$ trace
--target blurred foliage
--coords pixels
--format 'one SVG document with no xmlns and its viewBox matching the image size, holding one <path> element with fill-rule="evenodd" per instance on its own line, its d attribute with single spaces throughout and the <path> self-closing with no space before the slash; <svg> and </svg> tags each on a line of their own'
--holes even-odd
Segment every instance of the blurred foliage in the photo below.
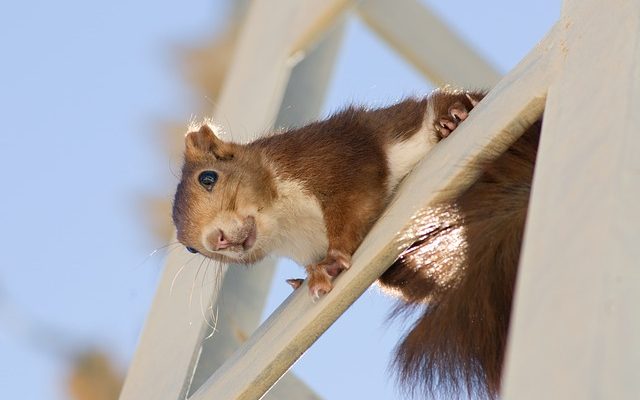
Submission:
<svg viewBox="0 0 640 400">
<path fill-rule="evenodd" d="M 81 354 L 75 359 L 68 381 L 68 390 L 72 399 L 77 400 L 117 400 L 123 383 L 123 376 L 112 363 L 107 355 L 97 350 L 93 350 Z"/>
</svg>

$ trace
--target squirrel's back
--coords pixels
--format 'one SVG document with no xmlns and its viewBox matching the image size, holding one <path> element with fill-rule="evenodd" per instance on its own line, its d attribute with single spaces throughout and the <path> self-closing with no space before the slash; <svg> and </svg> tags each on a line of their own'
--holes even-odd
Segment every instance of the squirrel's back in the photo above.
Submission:
<svg viewBox="0 0 640 400">
<path fill-rule="evenodd" d="M 252 263 L 270 254 L 283 255 L 305 264 L 311 295 L 318 296 L 331 290 L 333 278 L 350 265 L 350 258 L 375 220 L 380 216 L 399 182 L 430 149 L 456 129 L 482 97 L 484 93 L 442 89 L 422 99 L 408 99 L 395 105 L 378 109 L 351 108 L 318 122 L 260 139 L 248 144 L 238 144 L 222 140 L 207 123 L 188 133 L 185 139 L 185 161 L 174 201 L 173 216 L 178 238 L 190 251 L 227 262 Z M 483 173 L 479 180 L 462 194 L 424 212 L 417 220 L 415 242 L 380 278 L 380 285 L 404 299 L 397 312 L 423 307 L 421 316 L 399 345 L 395 363 L 406 391 L 438 389 L 449 390 L 451 394 L 466 392 L 498 394 L 514 285 L 540 127 L 538 122 L 503 154 L 494 161 L 481 166 Z M 299 287 L 302 279 L 290 279 L 292 286 Z"/>
<path fill-rule="evenodd" d="M 443 391 L 453 396 L 465 393 L 483 394 L 493 398 L 498 394 L 510 316 L 513 293 L 541 124 L 539 120 L 513 145 L 493 162 L 482 165 L 483 173 L 477 182 L 455 199 L 426 211 L 417 223 L 423 229 L 416 241 L 380 278 L 381 285 L 401 296 L 404 301 L 397 306 L 396 315 L 422 306 L 420 316 L 398 346 L 395 361 L 402 387 L 409 393 Z"/>
</svg>

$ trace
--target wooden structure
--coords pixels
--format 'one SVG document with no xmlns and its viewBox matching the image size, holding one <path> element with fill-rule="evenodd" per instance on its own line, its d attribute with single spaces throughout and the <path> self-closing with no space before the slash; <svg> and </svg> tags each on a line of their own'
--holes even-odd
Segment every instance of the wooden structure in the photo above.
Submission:
<svg viewBox="0 0 640 400">
<path fill-rule="evenodd" d="M 560 21 L 528 56 L 495 86 L 456 133 L 436 147 L 406 179 L 385 216 L 378 221 L 354 256 L 352 268 L 336 280 L 334 290 L 314 304 L 305 289 L 296 291 L 194 392 L 191 387 L 207 327 L 198 307 L 188 307 L 188 288 L 176 287 L 170 296 L 171 281 L 191 255 L 172 252 L 120 399 L 260 399 L 316 339 L 355 301 L 411 242 L 412 221 L 423 208 L 468 187 L 478 174 L 475 161 L 501 152 L 546 111 L 517 286 L 503 397 L 507 399 L 637 398 L 640 388 L 640 297 L 640 200 L 640 134 L 640 4 L 636 1 L 566 0 Z M 350 7 L 435 83 L 492 85 L 498 76 L 414 0 L 350 2 L 346 0 L 255 0 L 250 8 L 215 115 L 231 132 L 260 132 L 275 119 L 294 65 L 311 52 Z M 194 288 L 192 296 L 216 303 L 203 288 Z M 184 268 L 182 282 L 191 282 L 198 271 Z M 427 40 L 438 30 L 440 42 L 451 44 L 440 48 Z M 475 77 L 456 70 L 456 65 L 472 66 Z"/>
</svg>

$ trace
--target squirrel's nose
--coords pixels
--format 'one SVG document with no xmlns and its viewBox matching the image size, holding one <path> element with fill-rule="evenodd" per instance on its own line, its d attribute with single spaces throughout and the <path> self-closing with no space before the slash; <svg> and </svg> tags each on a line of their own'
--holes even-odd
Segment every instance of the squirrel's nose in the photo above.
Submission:
<svg viewBox="0 0 640 400">
<path fill-rule="evenodd" d="M 227 239 L 224 234 L 224 232 L 220 229 L 218 229 L 217 232 L 213 232 L 209 237 L 209 241 L 214 249 L 217 251 L 217 250 L 221 250 L 229 247 L 231 244 Z"/>
</svg>

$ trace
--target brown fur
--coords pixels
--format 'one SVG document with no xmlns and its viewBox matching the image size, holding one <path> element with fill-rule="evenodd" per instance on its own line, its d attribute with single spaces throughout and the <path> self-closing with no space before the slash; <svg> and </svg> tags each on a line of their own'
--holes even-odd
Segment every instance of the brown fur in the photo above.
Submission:
<svg viewBox="0 0 640 400">
<path fill-rule="evenodd" d="M 383 194 L 388 172 L 386 164 L 385 148 L 390 142 L 406 140 L 418 131 L 421 126 L 427 107 L 427 102 L 433 102 L 437 115 L 446 114 L 449 106 L 455 102 L 463 102 L 471 108 L 469 101 L 462 92 L 451 92 L 441 91 L 420 100 L 408 99 L 389 107 L 371 110 L 355 107 L 351 107 L 323 121 L 312 123 L 302 128 L 291 130 L 284 133 L 259 139 L 249 146 L 261 148 L 267 158 L 273 161 L 282 177 L 302 180 L 306 188 L 318 198 L 323 209 L 329 237 L 329 249 L 335 249 L 349 255 L 353 253 L 390 199 Z"/>
<path fill-rule="evenodd" d="M 422 314 L 398 347 L 395 362 L 404 388 L 412 393 L 440 391 L 452 396 L 467 394 L 494 397 L 498 394 L 508 329 L 513 292 L 540 129 L 538 121 L 505 153 L 492 162 L 482 166 L 484 173 L 477 182 L 458 198 L 427 211 L 421 221 L 426 231 L 378 280 L 385 287 L 392 289 L 407 301 L 398 308 L 399 313 L 408 308 L 423 307 Z"/>
<path fill-rule="evenodd" d="M 264 163 L 259 153 L 250 151 L 239 145 L 222 141 L 217 138 L 210 127 L 205 124 L 197 131 L 188 133 L 185 139 L 185 161 L 182 171 L 182 179 L 178 185 L 173 204 L 173 220 L 177 230 L 177 237 L 180 242 L 197 250 L 206 256 L 226 262 L 238 262 L 222 255 L 206 251 L 198 244 L 202 226 L 223 211 L 232 212 L 248 204 L 261 204 L 262 209 L 267 209 L 274 202 L 277 195 L 273 178 Z M 198 175 L 204 170 L 216 170 L 219 174 L 219 181 L 216 185 L 217 193 L 213 196 L 206 192 L 198 183 Z M 258 251 L 251 254 L 245 261 L 249 263 L 257 261 L 268 254 Z"/>
<path fill-rule="evenodd" d="M 234 230 L 241 233 L 247 230 L 233 221 L 256 217 L 259 237 L 274 235 L 261 217 L 274 214 L 284 194 L 278 192 L 278 180 L 298 182 L 304 195 L 316 200 L 321 210 L 328 244 L 324 257 L 306 266 L 310 286 L 324 292 L 331 290 L 331 279 L 349 265 L 351 256 L 388 203 L 394 188 L 389 186 L 388 150 L 392 144 L 408 140 L 421 131 L 426 113 L 431 115 L 428 140 L 433 143 L 446 137 L 459 121 L 452 114 L 471 110 L 473 103 L 462 91 L 440 90 L 423 99 L 409 99 L 389 107 L 373 110 L 351 107 L 324 120 L 259 139 L 246 145 L 223 142 L 207 124 L 186 136 L 185 163 L 174 201 L 173 216 L 180 241 L 209 257 L 234 262 L 255 262 L 272 251 L 268 240 L 239 259 L 233 259 L 201 248 L 202 229 L 222 215 Z M 424 307 L 423 314 L 399 346 L 396 364 L 407 391 L 418 394 L 420 390 L 443 389 L 458 395 L 462 390 L 493 396 L 498 392 L 514 282 L 539 129 L 538 123 L 495 162 L 480 166 L 485 171 L 480 180 L 457 199 L 425 211 L 417 227 L 415 243 L 379 279 L 380 284 L 406 302 L 398 310 Z M 204 170 L 215 170 L 220 178 L 210 193 L 199 185 L 197 177 Z M 299 280 L 290 280 L 294 287 L 301 285 Z M 309 221 L 299 220 L 296 225 L 307 225 Z M 477 101 L 483 93 L 471 93 Z"/>
<path fill-rule="evenodd" d="M 209 257 L 230 261 L 228 258 L 199 246 L 203 229 L 222 212 L 226 213 L 226 221 L 243 218 L 242 212 L 227 216 L 237 209 L 232 200 L 240 198 L 245 203 L 245 209 L 252 203 L 259 212 L 269 213 L 269 207 L 278 200 L 273 174 L 280 179 L 299 182 L 305 191 L 317 199 L 323 213 L 328 243 L 324 259 L 306 267 L 310 279 L 310 287 L 315 295 L 331 290 L 331 278 L 350 266 L 350 257 L 387 204 L 390 197 L 386 148 L 392 144 L 409 139 L 421 128 L 429 102 L 446 111 L 452 101 L 468 101 L 463 92 L 450 92 L 442 91 L 421 99 L 409 99 L 385 108 L 370 110 L 359 107 L 351 107 L 324 120 L 299 128 L 261 138 L 246 145 L 229 143 L 218 138 L 207 124 L 188 134 L 185 140 L 185 161 L 182 178 L 176 193 L 173 212 L 179 240 Z M 205 170 L 215 170 L 219 175 L 215 196 L 201 189 L 197 181 L 198 174 Z M 254 262 L 269 253 L 258 248 L 235 262 Z M 428 141 L 435 142 L 440 139 L 435 136 Z M 261 227 L 258 217 L 258 230 L 260 235 Z M 241 231 L 236 227 L 231 227 L 232 231 Z"/>
</svg>

